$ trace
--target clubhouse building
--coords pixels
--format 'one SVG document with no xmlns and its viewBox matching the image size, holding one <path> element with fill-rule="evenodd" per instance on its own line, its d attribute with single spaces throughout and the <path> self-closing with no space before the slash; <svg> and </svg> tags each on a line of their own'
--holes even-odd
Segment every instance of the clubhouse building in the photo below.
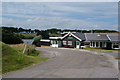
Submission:
<svg viewBox="0 0 120 80">
<path fill-rule="evenodd" d="M 56 48 L 60 47 L 73 48 L 83 48 L 87 47 L 96 48 L 113 49 L 120 49 L 120 35 L 117 33 L 86 33 L 70 32 L 63 32 L 62 35 L 62 37 L 49 37 L 49 40 L 43 40 L 42 38 L 41 43 L 41 44 L 44 43 L 44 44 L 48 44 L 52 47 L 58 47 Z"/>
</svg>

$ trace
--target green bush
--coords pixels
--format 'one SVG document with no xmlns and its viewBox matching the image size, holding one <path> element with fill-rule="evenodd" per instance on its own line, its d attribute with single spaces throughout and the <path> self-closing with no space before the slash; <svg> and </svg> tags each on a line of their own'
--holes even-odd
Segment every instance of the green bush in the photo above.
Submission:
<svg viewBox="0 0 120 80">
<path fill-rule="evenodd" d="M 30 56 L 37 56 L 41 53 L 40 52 L 34 49 L 35 50 L 33 50 L 29 53 L 27 54 Z"/>
<path fill-rule="evenodd" d="M 20 38 L 18 34 L 15 34 L 3 29 L 2 30 L 2 42 L 3 42 L 7 44 L 16 44 L 23 43 L 22 39 Z"/>
<path fill-rule="evenodd" d="M 37 46 L 38 46 L 42 45 L 40 43 L 40 39 L 42 39 L 41 35 L 37 36 L 34 38 L 33 44 Z"/>
<path fill-rule="evenodd" d="M 25 39 L 32 39 L 37 35 L 34 33 L 19 33 L 18 36 L 19 34 L 20 38 Z"/>
</svg>

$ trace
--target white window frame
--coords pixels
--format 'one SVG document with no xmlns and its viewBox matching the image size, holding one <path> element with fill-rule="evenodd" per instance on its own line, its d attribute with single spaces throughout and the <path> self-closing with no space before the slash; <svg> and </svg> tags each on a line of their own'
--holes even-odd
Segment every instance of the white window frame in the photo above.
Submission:
<svg viewBox="0 0 120 80">
<path fill-rule="evenodd" d="M 63 45 L 67 45 L 67 41 L 63 41 Z"/>
<path fill-rule="evenodd" d="M 99 42 L 96 42 L 96 47 L 99 47 Z"/>
<path fill-rule="evenodd" d="M 106 42 L 103 42 L 102 46 L 103 44 L 103 47 L 106 47 Z"/>
<path fill-rule="evenodd" d="M 68 41 L 68 45 L 72 45 L 72 41 Z"/>
<path fill-rule="evenodd" d="M 54 44 L 53 40 L 51 40 L 51 44 Z"/>
</svg>

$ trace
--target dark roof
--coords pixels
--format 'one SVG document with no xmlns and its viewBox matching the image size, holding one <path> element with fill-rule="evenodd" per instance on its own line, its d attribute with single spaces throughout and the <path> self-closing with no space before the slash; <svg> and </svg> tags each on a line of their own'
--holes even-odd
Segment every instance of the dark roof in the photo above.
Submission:
<svg viewBox="0 0 120 80">
<path fill-rule="evenodd" d="M 106 34 L 93 33 L 85 33 L 86 41 L 109 41 L 109 39 Z"/>
<path fill-rule="evenodd" d="M 85 35 L 84 33 L 80 33 L 76 32 L 78 33 L 71 33 L 73 34 L 77 37 L 81 39 L 82 40 L 86 40 Z"/>
<path fill-rule="evenodd" d="M 77 37 L 82 40 L 85 40 L 85 42 L 94 41 L 109 41 L 114 42 L 118 41 L 116 42 L 120 41 L 120 34 L 116 33 L 81 33 L 75 32 L 77 33 L 71 33 L 73 34 Z"/>
<path fill-rule="evenodd" d="M 98 33 L 101 34 L 105 34 L 111 36 L 118 36 L 118 33 Z"/>
<path fill-rule="evenodd" d="M 102 34 L 106 34 L 111 42 L 119 42 L 120 40 L 120 33 L 99 33 Z"/>
<path fill-rule="evenodd" d="M 120 40 L 120 35 L 117 33 L 109 33 L 107 34 L 109 39 L 110 39 L 111 42 L 119 42 Z"/>
<path fill-rule="evenodd" d="M 110 41 L 115 42 L 116 42 L 120 41 L 119 37 L 117 36 L 109 36 L 110 40 Z"/>
</svg>

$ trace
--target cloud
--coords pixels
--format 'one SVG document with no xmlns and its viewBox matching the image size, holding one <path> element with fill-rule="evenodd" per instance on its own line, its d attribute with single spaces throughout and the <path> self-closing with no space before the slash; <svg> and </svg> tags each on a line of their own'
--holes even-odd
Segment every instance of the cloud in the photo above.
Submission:
<svg viewBox="0 0 120 80">
<path fill-rule="evenodd" d="M 53 28 L 70 29 L 116 29 L 117 31 L 117 28 L 112 26 L 116 26 L 117 24 L 117 13 L 118 15 L 117 8 L 117 3 L 112 3 L 114 2 L 109 3 L 103 2 L 105 3 L 95 3 L 87 2 L 89 3 L 79 2 L 75 3 L 77 2 L 72 3 L 68 2 L 67 3 L 63 2 L 58 2 L 60 3 L 55 2 L 51 3 L 52 2 L 38 3 L 34 2 L 32 3 L 18 2 L 20 3 L 15 2 L 11 3 L 7 2 L 8 3 L 3 3 L 3 16 L 2 14 L 3 21 L 3 25 L 14 26 L 21 26 L 25 28 L 33 28 L 44 29 Z"/>
<path fill-rule="evenodd" d="M 107 28 L 115 29 L 115 26 L 114 28 L 110 28 L 115 25 L 108 25 L 110 24 L 104 25 L 103 24 L 105 23 L 100 23 L 96 22 L 98 23 L 93 23 L 82 20 L 71 19 L 58 17 L 38 17 L 33 19 L 29 19 L 26 21 L 18 21 L 20 20 L 14 21 L 15 20 L 9 19 L 5 19 L 5 18 L 2 20 L 6 21 L 2 23 L 5 24 L 12 26 L 25 26 L 23 27 L 25 28 L 40 29 L 48 29 L 52 28 L 67 29 L 88 29 L 86 30 L 93 29 L 109 29 Z M 17 22 L 15 23 L 13 22 Z M 14 23 L 14 25 L 12 24 Z"/>
</svg>

